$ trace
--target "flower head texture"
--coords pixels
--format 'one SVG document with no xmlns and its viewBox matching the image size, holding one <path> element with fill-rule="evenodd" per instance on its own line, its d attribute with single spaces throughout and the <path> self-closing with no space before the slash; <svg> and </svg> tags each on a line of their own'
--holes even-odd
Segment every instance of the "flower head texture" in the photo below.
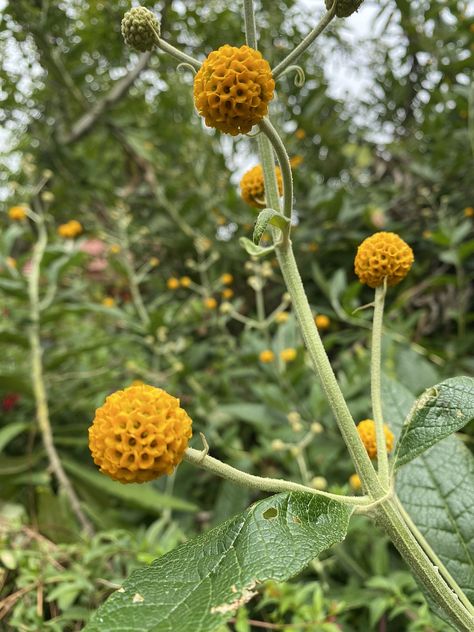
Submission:
<svg viewBox="0 0 474 632">
<path fill-rule="evenodd" d="M 121 29 L 123 37 L 127 45 L 136 50 L 143 52 L 152 50 L 155 44 L 156 34 L 160 35 L 160 25 L 154 13 L 148 9 L 140 6 L 130 9 L 124 16 L 121 23 Z"/>
<path fill-rule="evenodd" d="M 270 66 L 259 52 L 245 45 L 238 48 L 227 44 L 209 54 L 194 79 L 194 101 L 199 114 L 204 117 L 206 125 L 232 135 L 245 134 L 267 114 L 268 104 L 273 97 L 275 84 L 272 75 Z"/>
<path fill-rule="evenodd" d="M 397 234 L 389 232 L 378 232 L 364 240 L 358 248 L 354 264 L 356 274 L 361 282 L 373 288 L 383 285 L 385 277 L 389 286 L 394 286 L 404 279 L 410 270 L 414 261 L 413 250 Z"/>
<path fill-rule="evenodd" d="M 257 165 L 245 173 L 242 178 L 240 184 L 242 198 L 246 203 L 255 208 L 265 208 L 265 190 L 263 169 L 261 165 Z M 279 194 L 282 195 L 283 189 L 281 172 L 279 167 L 275 167 L 275 171 L 277 179 Z"/>
<path fill-rule="evenodd" d="M 373 459 L 377 456 L 376 434 L 375 423 L 372 419 L 367 419 L 360 422 L 357 426 L 357 430 L 370 458 Z M 385 423 L 383 428 L 385 437 L 387 451 L 389 452 L 393 449 L 394 435 Z"/>
<path fill-rule="evenodd" d="M 105 403 L 96 410 L 95 417 L 89 431 L 89 445 L 95 464 L 99 467 L 101 472 L 122 483 L 146 482 L 165 474 L 169 475 L 181 461 L 189 440 L 192 435 L 192 422 L 185 410 L 180 407 L 179 400 L 161 389 L 144 384 L 130 386 L 107 397 Z"/>
</svg>

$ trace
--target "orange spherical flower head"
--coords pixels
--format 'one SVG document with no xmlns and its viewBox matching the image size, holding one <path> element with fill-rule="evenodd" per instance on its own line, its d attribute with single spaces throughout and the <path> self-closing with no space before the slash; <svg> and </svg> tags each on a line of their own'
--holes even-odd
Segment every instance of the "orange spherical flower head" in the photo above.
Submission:
<svg viewBox="0 0 474 632">
<path fill-rule="evenodd" d="M 389 232 L 378 232 L 363 241 L 358 248 L 354 263 L 355 267 L 355 272 L 361 282 L 366 284 L 373 288 L 383 285 L 385 277 L 389 286 L 394 286 L 404 279 L 410 270 L 414 260 L 413 250 L 397 234 Z"/>
<path fill-rule="evenodd" d="M 205 118 L 206 125 L 232 135 L 245 134 L 267 114 L 268 104 L 273 97 L 275 84 L 272 75 L 270 66 L 259 52 L 245 45 L 239 48 L 225 45 L 210 53 L 194 78 L 194 101 L 199 114 Z"/>
<path fill-rule="evenodd" d="M 323 314 L 319 314 L 315 316 L 314 320 L 317 327 L 321 330 L 326 330 L 330 327 L 331 323 L 330 319 L 327 315 Z"/>
<path fill-rule="evenodd" d="M 259 357 L 260 362 L 264 363 L 265 364 L 273 362 L 275 356 L 272 350 L 267 349 L 260 352 Z"/>
<path fill-rule="evenodd" d="M 27 215 L 27 208 L 24 206 L 13 206 L 8 209 L 8 215 L 11 220 L 16 221 L 22 221 L 26 219 Z"/>
<path fill-rule="evenodd" d="M 357 426 L 357 430 L 370 458 L 372 459 L 376 458 L 377 454 L 376 434 L 375 423 L 372 419 L 367 419 L 360 422 Z M 394 435 L 385 423 L 383 427 L 387 451 L 389 452 L 393 449 Z"/>
<path fill-rule="evenodd" d="M 358 474 L 356 473 L 355 473 L 350 476 L 349 481 L 349 485 L 356 491 L 360 490 L 362 486 L 360 478 Z"/>
<path fill-rule="evenodd" d="M 180 407 L 179 400 L 161 389 L 144 384 L 130 386 L 107 397 L 105 403 L 98 409 L 89 431 L 89 446 L 95 463 L 103 473 L 115 480 L 125 483 L 145 482 L 166 474 L 170 475 L 178 464 L 182 461 L 184 452 L 192 435 L 192 422 L 185 410 Z"/>
<path fill-rule="evenodd" d="M 245 173 L 242 178 L 240 184 L 242 198 L 246 203 L 255 208 L 264 208 L 266 204 L 265 199 L 265 190 L 263 169 L 261 165 L 257 165 Z M 282 195 L 283 191 L 282 175 L 279 167 L 275 167 L 275 172 L 280 196 Z"/>
</svg>

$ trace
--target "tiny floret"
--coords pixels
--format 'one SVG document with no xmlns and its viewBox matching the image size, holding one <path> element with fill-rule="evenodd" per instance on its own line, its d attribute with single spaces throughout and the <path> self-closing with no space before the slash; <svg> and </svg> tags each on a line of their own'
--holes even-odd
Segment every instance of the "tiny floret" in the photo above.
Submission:
<svg viewBox="0 0 474 632">
<path fill-rule="evenodd" d="M 372 419 L 367 419 L 360 422 L 357 426 L 357 430 L 370 458 L 372 459 L 376 458 L 377 454 L 376 434 L 375 423 Z M 383 427 L 387 451 L 391 452 L 393 448 L 394 436 L 389 427 L 385 423 Z"/>
<path fill-rule="evenodd" d="M 242 198 L 246 203 L 255 208 L 263 208 L 266 206 L 265 197 L 265 190 L 263 169 L 261 165 L 257 165 L 245 173 L 242 178 L 240 184 Z M 280 197 L 283 191 L 281 170 L 276 166 L 275 171 Z"/>
<path fill-rule="evenodd" d="M 383 285 L 385 277 L 389 286 L 394 286 L 404 279 L 410 270 L 414 261 L 413 250 L 397 234 L 389 232 L 378 232 L 364 240 L 358 248 L 354 264 L 356 274 L 359 278 L 360 282 L 368 285 L 373 288 Z"/>
<path fill-rule="evenodd" d="M 89 445 L 95 464 L 99 467 L 101 472 L 122 483 L 140 483 L 154 479 L 162 475 L 170 475 L 178 464 L 182 461 L 184 452 L 192 435 L 192 422 L 185 410 L 180 407 L 179 400 L 161 389 L 140 383 L 118 391 L 107 397 L 105 403 L 96 410 L 95 417 L 89 431 Z"/>
<path fill-rule="evenodd" d="M 121 29 L 123 37 L 127 45 L 136 50 L 143 52 L 152 50 L 156 42 L 156 37 L 160 35 L 160 24 L 153 12 L 142 6 L 133 8 L 126 12 L 122 20 Z"/>
<path fill-rule="evenodd" d="M 275 83 L 273 79 L 270 66 L 259 52 L 245 45 L 238 48 L 227 44 L 209 54 L 194 79 L 194 101 L 199 114 L 204 117 L 206 125 L 233 136 L 247 133 L 268 113 L 268 103 L 273 99 Z"/>
</svg>

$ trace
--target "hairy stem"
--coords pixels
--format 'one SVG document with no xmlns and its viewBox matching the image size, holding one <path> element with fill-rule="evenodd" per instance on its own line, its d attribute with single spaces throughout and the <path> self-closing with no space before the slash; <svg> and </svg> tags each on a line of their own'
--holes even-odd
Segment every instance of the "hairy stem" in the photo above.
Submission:
<svg viewBox="0 0 474 632">
<path fill-rule="evenodd" d="M 283 492 L 299 492 L 310 493 L 314 495 L 318 495 L 347 504 L 355 506 L 364 506 L 370 504 L 371 500 L 367 497 L 356 497 L 339 495 L 314 489 L 308 486 L 281 479 L 274 479 L 252 475 L 237 469 L 214 458 L 209 456 L 201 451 L 191 448 L 187 448 L 183 459 L 190 463 L 237 484 L 249 488 L 266 492 L 278 493 Z"/>
<path fill-rule="evenodd" d="M 378 471 L 381 482 L 384 487 L 388 489 L 389 483 L 389 469 L 388 456 L 384 432 L 384 428 L 381 395 L 381 347 L 384 305 L 386 290 L 386 284 L 375 288 L 375 295 L 372 334 L 371 357 L 371 395 L 373 416 L 375 424 L 377 451 Z"/>
<path fill-rule="evenodd" d="M 282 175 L 284 196 L 283 205 L 283 211 L 285 215 L 291 219 L 293 199 L 293 182 L 290 162 L 284 145 L 276 130 L 268 118 L 264 118 L 259 125 L 260 128 L 270 141 L 275 151 L 280 167 Z"/>
<path fill-rule="evenodd" d="M 31 323 L 29 327 L 29 337 L 32 367 L 33 390 L 36 404 L 36 414 L 38 425 L 51 468 L 61 488 L 64 492 L 76 517 L 87 535 L 91 536 L 95 533 L 92 525 L 82 510 L 79 500 L 71 483 L 64 470 L 55 447 L 49 415 L 49 410 L 43 374 L 42 355 L 40 335 L 39 277 L 41 264 L 47 243 L 47 235 L 43 216 L 39 213 L 36 220 L 38 231 L 38 239 L 33 249 L 30 273 L 28 279 L 28 290 L 29 294 Z"/>
</svg>

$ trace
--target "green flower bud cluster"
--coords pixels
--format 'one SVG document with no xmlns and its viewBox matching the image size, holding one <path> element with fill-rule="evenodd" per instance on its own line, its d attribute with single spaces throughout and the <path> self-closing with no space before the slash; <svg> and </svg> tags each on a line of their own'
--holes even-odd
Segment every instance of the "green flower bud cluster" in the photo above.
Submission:
<svg viewBox="0 0 474 632">
<path fill-rule="evenodd" d="M 325 4 L 327 9 L 331 9 L 332 5 L 336 1 L 336 16 L 341 18 L 350 16 L 353 13 L 358 10 L 363 1 L 363 0 L 329 0 L 325 0 Z"/>
<path fill-rule="evenodd" d="M 156 34 L 160 35 L 160 25 L 155 15 L 148 9 L 144 7 L 136 7 L 126 12 L 122 20 L 121 25 L 122 34 L 127 45 L 136 50 L 143 52 L 152 50 L 156 42 Z"/>
</svg>

